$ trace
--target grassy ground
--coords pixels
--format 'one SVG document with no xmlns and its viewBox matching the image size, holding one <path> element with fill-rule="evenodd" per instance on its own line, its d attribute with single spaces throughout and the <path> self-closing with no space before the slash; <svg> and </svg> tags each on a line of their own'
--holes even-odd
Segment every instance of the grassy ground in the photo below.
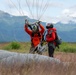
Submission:
<svg viewBox="0 0 76 75">
<path fill-rule="evenodd" d="M 64 42 L 60 45 L 60 49 L 56 49 L 56 51 L 69 53 L 76 53 L 76 43 L 68 43 Z"/>
<path fill-rule="evenodd" d="M 59 50 L 57 47 L 54 54 L 55 58 L 57 58 L 63 61 L 67 60 L 66 61 L 68 60 L 69 62 L 70 60 L 75 58 L 76 56 L 76 43 L 67 43 L 63 42 L 60 46 Z M 7 50 L 13 52 L 25 53 L 29 53 L 30 47 L 30 42 L 18 42 L 19 45 L 20 43 L 20 48 L 18 49 L 11 49 L 9 48 L 11 43 L 0 43 L 0 49 L 3 50 Z M 47 51 L 43 53 L 43 55 L 47 55 L 48 57 L 48 51 Z M 74 60 L 73 59 L 73 61 L 74 61 Z"/>
<path fill-rule="evenodd" d="M 30 43 L 28 42 L 23 42 L 21 43 L 20 41 L 19 45 L 20 43 L 20 48 L 18 49 L 9 49 L 9 47 L 11 43 L 0 43 L 0 49 L 3 50 L 1 49 L 6 50 L 13 52 L 17 52 L 24 53 L 28 53 L 30 48 Z"/>
<path fill-rule="evenodd" d="M 1 63 L 0 70 L 0 75 L 75 75 L 76 73 L 76 43 L 62 43 L 62 44 L 59 49 L 56 49 L 55 52 L 54 57 L 58 59 L 62 62 L 68 63 L 69 61 L 70 64 L 65 65 L 65 68 L 64 65 L 61 64 L 57 65 L 56 63 L 52 63 L 47 61 L 48 62 L 39 62 L 37 63 L 33 62 L 30 64 L 24 65 L 26 64 L 20 65 L 22 66 L 18 65 L 18 63 L 13 65 L 10 69 L 9 66 L 7 70 L 7 68 L 4 64 L 2 65 Z M 4 49 L 7 50 L 7 49 L 10 51 L 14 52 L 27 53 L 29 52 L 30 47 L 30 43 L 28 42 L 24 43 L 18 43 L 20 44 L 20 48 L 18 49 L 12 49 L 8 49 L 9 47 L 7 46 L 10 46 L 11 43 L 0 43 L 0 49 Z M 48 53 L 46 52 L 45 51 L 44 55 L 48 56 Z M 73 48 L 73 52 L 72 50 Z"/>
<path fill-rule="evenodd" d="M 11 47 L 11 43 L 0 43 L 0 49 L 12 51 L 17 52 L 19 52 L 24 53 L 22 52 L 26 53 L 29 52 L 30 48 L 30 42 L 19 42 L 15 44 L 19 44 L 20 46 L 20 48 L 19 49 L 9 48 Z M 57 47 L 55 51 L 55 52 L 59 52 L 72 53 L 76 53 L 76 43 L 69 43 L 63 42 L 60 46 L 59 50 Z"/>
</svg>

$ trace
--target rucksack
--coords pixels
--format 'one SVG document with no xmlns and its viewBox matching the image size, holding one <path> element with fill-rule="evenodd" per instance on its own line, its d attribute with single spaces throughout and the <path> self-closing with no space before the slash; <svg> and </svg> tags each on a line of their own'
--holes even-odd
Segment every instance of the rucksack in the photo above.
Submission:
<svg viewBox="0 0 76 75">
<path fill-rule="evenodd" d="M 52 41 L 56 43 L 56 47 L 60 48 L 59 47 L 59 46 L 62 42 L 62 40 L 57 33 L 57 31 L 50 30 L 50 36 L 51 38 L 51 33 L 54 32 L 55 32 L 56 37 L 54 41 Z M 48 35 L 48 34 L 47 33 L 47 35 Z"/>
<path fill-rule="evenodd" d="M 59 47 L 60 44 L 61 46 L 62 40 L 57 33 L 56 31 L 55 33 L 56 37 L 55 41 L 56 43 L 56 47 L 60 48 Z"/>
</svg>

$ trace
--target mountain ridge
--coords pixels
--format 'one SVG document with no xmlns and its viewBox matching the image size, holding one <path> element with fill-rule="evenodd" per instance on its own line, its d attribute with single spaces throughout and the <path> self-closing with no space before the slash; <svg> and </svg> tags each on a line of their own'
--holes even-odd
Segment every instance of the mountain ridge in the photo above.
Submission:
<svg viewBox="0 0 76 75">
<path fill-rule="evenodd" d="M 14 16 L 9 14 L 5 12 L 0 11 L 1 15 L 0 13 L 0 42 L 5 42 L 18 41 L 23 42 L 30 41 L 30 37 L 24 30 L 25 19 L 27 18 L 29 21 L 29 22 L 33 22 L 37 20 L 33 19 L 31 19 L 27 16 Z M 56 26 L 58 33 L 62 39 L 63 41 L 70 42 L 76 42 L 76 37 L 75 39 L 76 33 L 75 34 L 76 30 L 76 23 L 72 21 L 71 20 L 68 24 L 64 24 L 60 22 L 58 22 L 55 24 L 54 25 L 55 28 Z M 41 24 L 43 24 L 45 28 L 46 24 L 45 22 L 41 22 Z M 2 16 L 3 15 L 5 16 Z"/>
</svg>

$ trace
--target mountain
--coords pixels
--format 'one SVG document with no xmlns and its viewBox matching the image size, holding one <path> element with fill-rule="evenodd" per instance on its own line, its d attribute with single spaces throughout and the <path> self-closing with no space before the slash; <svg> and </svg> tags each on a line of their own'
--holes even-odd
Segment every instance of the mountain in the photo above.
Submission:
<svg viewBox="0 0 76 75">
<path fill-rule="evenodd" d="M 60 22 L 56 23 L 55 26 L 59 31 L 70 31 L 76 28 L 76 23 L 72 21 L 68 21 L 70 22 L 66 24 L 64 24 Z"/>
<path fill-rule="evenodd" d="M 26 41 L 30 41 L 30 37 L 24 30 L 24 26 L 25 20 L 26 18 L 30 21 L 28 22 L 33 22 L 37 20 L 31 19 L 29 17 L 25 16 L 17 16 L 11 15 L 6 12 L 0 11 L 0 42 L 5 42 L 16 41 L 25 42 Z M 62 39 L 63 41 L 70 42 L 76 42 L 76 32 L 75 34 L 76 30 L 76 23 L 72 21 L 71 20 L 68 24 L 64 24 L 60 22 L 59 22 L 55 24 L 54 25 L 55 28 L 56 26 L 58 33 Z M 41 22 L 44 26 L 45 28 L 46 24 L 45 22 Z"/>
<path fill-rule="evenodd" d="M 60 22 L 56 23 L 55 26 L 56 27 L 59 34 L 63 41 L 70 42 L 76 42 L 76 23 L 72 21 L 71 20 L 68 24 L 64 24 Z"/>
</svg>

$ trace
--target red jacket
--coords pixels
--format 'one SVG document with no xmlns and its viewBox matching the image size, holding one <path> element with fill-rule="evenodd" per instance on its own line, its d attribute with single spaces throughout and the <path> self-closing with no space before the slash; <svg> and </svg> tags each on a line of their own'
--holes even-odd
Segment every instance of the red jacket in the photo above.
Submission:
<svg viewBox="0 0 76 75">
<path fill-rule="evenodd" d="M 32 42 L 35 48 L 38 44 L 39 44 L 42 38 L 42 36 L 45 30 L 43 26 L 40 24 L 40 26 L 39 24 L 40 28 L 38 32 L 42 35 L 39 37 L 38 34 L 34 34 L 33 38 L 32 35 L 33 31 L 29 29 L 27 25 L 26 24 L 24 28 L 26 32 L 30 35 Z"/>
<path fill-rule="evenodd" d="M 56 38 L 55 31 L 56 33 L 56 28 L 49 28 L 47 32 L 46 39 L 47 42 L 53 42 Z M 55 42 L 54 41 L 54 43 L 55 43 Z"/>
</svg>

